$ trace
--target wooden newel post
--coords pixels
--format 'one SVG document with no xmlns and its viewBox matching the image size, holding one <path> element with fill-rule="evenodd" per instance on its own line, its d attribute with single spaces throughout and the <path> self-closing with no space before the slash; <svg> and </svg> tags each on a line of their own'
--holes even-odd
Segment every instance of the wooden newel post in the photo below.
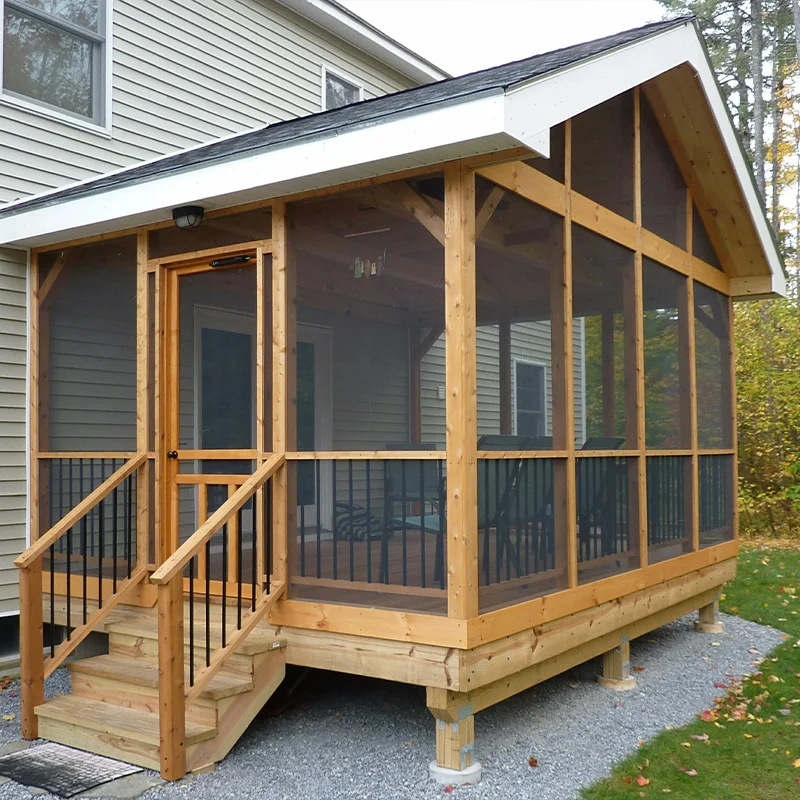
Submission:
<svg viewBox="0 0 800 800">
<path fill-rule="evenodd" d="M 38 719 L 35 713 L 35 708 L 44 703 L 44 668 L 42 590 L 42 558 L 40 557 L 31 565 L 20 570 L 20 648 L 21 670 L 21 728 L 23 738 L 30 740 L 38 738 Z"/>
<path fill-rule="evenodd" d="M 168 780 L 178 780 L 186 774 L 184 658 L 183 607 L 183 579 L 180 573 L 168 583 L 158 587 L 158 620 L 159 704 L 161 776 Z"/>
</svg>

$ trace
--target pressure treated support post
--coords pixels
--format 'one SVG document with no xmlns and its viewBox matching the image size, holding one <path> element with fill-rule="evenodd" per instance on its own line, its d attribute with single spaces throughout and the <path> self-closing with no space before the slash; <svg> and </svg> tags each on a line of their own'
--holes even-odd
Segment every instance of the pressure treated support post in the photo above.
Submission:
<svg viewBox="0 0 800 800">
<path fill-rule="evenodd" d="M 603 673 L 597 679 L 601 686 L 618 691 L 623 691 L 635 688 L 637 684 L 636 678 L 631 674 L 630 657 L 630 644 L 627 636 L 623 635 L 619 646 L 603 654 Z"/>
<path fill-rule="evenodd" d="M 30 740 L 38 738 L 38 719 L 35 713 L 35 708 L 44 703 L 44 670 L 42 592 L 42 560 L 40 557 L 29 567 L 20 570 L 20 626 L 21 724 L 23 738 Z"/>
<path fill-rule="evenodd" d="M 724 632 L 724 625 L 719 619 L 719 600 L 717 597 L 713 602 L 699 609 L 699 619 L 694 623 L 694 627 L 697 632 L 717 634 Z"/>
<path fill-rule="evenodd" d="M 186 774 L 185 700 L 184 677 L 183 580 L 180 573 L 168 583 L 158 586 L 158 650 L 159 672 L 159 712 L 161 776 L 168 780 L 178 780 Z"/>
</svg>

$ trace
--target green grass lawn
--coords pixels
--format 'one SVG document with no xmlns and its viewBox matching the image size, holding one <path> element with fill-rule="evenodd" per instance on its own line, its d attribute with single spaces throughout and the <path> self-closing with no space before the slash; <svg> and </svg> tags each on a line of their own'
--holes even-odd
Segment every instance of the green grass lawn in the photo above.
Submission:
<svg viewBox="0 0 800 800">
<path fill-rule="evenodd" d="M 761 670 L 721 697 L 717 705 L 683 728 L 665 731 L 615 768 L 612 776 L 581 793 L 586 800 L 614 800 L 618 798 L 653 797 L 673 794 L 686 800 L 786 800 L 800 797 L 800 646 L 796 646 L 800 640 L 800 549 L 742 550 L 736 580 L 726 588 L 721 610 L 786 631 L 791 636 L 760 665 Z"/>
</svg>

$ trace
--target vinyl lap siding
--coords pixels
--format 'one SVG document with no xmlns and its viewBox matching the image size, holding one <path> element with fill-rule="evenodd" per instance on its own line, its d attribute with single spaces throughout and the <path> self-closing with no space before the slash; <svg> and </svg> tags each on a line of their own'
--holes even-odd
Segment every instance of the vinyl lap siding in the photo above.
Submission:
<svg viewBox="0 0 800 800">
<path fill-rule="evenodd" d="M 195 0 L 114 0 L 113 107 L 111 137 L 91 132 L 3 103 L 0 119 L 0 202 L 5 202 L 236 132 L 321 110 L 321 75 L 323 65 L 346 72 L 363 83 L 365 99 L 410 87 L 414 82 L 271 0 L 225 0 L 213 4 Z"/>
<path fill-rule="evenodd" d="M 495 326 L 484 326 L 477 330 L 477 382 L 478 434 L 497 434 L 500 428 L 499 372 L 498 356 L 500 330 Z M 445 338 L 441 335 L 421 362 L 421 404 L 422 440 L 444 448 L 446 435 L 445 418 L 445 400 L 439 398 L 438 390 L 445 385 Z M 516 359 L 540 364 L 545 367 L 545 380 L 547 435 L 552 433 L 552 378 L 549 322 L 515 323 L 511 331 L 511 362 Z M 575 368 L 575 437 L 579 447 L 582 442 L 585 425 L 583 403 L 583 341 L 581 323 L 577 320 L 573 328 L 573 348 Z M 514 388 L 512 383 L 512 410 L 514 407 Z"/>
<path fill-rule="evenodd" d="M 18 573 L 12 562 L 26 547 L 26 449 L 25 426 L 26 410 L 26 255 L 19 251 L 0 248 L 0 438 L 2 442 L 0 449 L 0 615 L 16 611 L 18 607 Z"/>
</svg>

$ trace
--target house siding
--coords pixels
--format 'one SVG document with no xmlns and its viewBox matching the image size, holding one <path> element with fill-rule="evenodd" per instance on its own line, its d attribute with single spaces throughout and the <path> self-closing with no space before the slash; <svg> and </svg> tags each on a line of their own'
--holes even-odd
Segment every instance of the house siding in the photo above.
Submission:
<svg viewBox="0 0 800 800">
<path fill-rule="evenodd" d="M 478 434 L 497 434 L 500 428 L 499 367 L 498 361 L 499 331 L 497 327 L 480 327 L 477 332 L 477 388 Z M 446 435 L 445 416 L 445 401 L 438 398 L 439 387 L 445 385 L 445 336 L 440 336 L 423 359 L 421 369 L 421 406 L 422 440 L 444 448 Z M 552 434 L 552 378 L 549 323 L 545 322 L 514 323 L 511 327 L 511 359 L 539 363 L 545 367 L 546 421 L 546 434 Z M 580 321 L 575 321 L 573 328 L 573 350 L 575 367 L 574 402 L 575 438 L 578 443 L 583 441 L 585 424 L 583 402 L 583 333 Z M 512 383 L 512 410 L 514 407 L 514 388 Z"/>
<path fill-rule="evenodd" d="M 365 99 L 410 87 L 415 83 L 272 0 L 225 0 L 212 4 L 194 0 L 113 0 L 112 136 L 88 131 L 4 102 L 0 121 L 0 202 L 6 202 L 229 134 L 321 110 L 321 78 L 323 66 L 343 71 L 363 83 Z"/>
<path fill-rule="evenodd" d="M 0 451 L 0 616 L 16 611 L 18 606 L 18 573 L 12 562 L 26 546 L 26 332 L 26 275 L 27 255 L 22 251 L 0 248 L 0 437 L 2 444 Z"/>
</svg>

